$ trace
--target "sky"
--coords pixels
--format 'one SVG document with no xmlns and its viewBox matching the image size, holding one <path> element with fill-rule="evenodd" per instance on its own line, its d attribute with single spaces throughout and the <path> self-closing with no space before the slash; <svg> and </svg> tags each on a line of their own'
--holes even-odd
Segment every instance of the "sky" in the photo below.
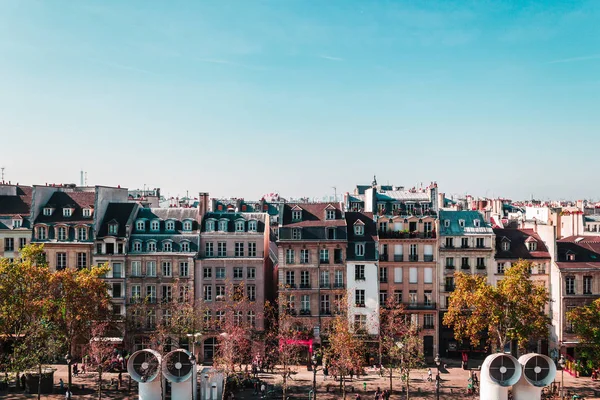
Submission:
<svg viewBox="0 0 600 400">
<path fill-rule="evenodd" d="M 545 199 L 600 198 L 597 166 L 600 132 L 600 1 L 449 1 L 319 0 L 67 1 L 1 0 L 0 5 L 0 166 L 5 167 L 5 180 L 29 184 L 79 182 L 80 170 L 87 171 L 88 183 L 136 188 L 158 187 L 171 196 L 207 191 L 211 195 L 255 198 L 277 191 L 284 197 L 323 196 L 352 191 L 356 184 L 369 184 L 376 174 L 378 181 L 407 187 L 437 181 L 442 193 Z"/>
</svg>

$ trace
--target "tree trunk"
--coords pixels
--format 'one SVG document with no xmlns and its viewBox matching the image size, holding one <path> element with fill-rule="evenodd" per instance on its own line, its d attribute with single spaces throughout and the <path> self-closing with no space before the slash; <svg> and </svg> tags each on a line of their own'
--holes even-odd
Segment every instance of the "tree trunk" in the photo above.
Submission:
<svg viewBox="0 0 600 400">
<path fill-rule="evenodd" d="M 390 395 L 392 392 L 392 388 L 393 384 L 392 386 L 393 374 L 393 370 L 390 364 L 389 384 L 390 386 Z"/>
<path fill-rule="evenodd" d="M 345 378 L 343 375 L 341 378 L 342 385 L 342 389 L 343 399 L 346 399 L 346 391 L 345 382 Z"/>
<path fill-rule="evenodd" d="M 37 399 L 40 400 L 41 398 L 41 391 L 42 373 L 42 367 L 40 363 L 38 366 L 38 388 Z"/>
<path fill-rule="evenodd" d="M 406 376 L 406 400 L 409 400 L 410 396 L 410 380 L 409 371 L 411 371 L 407 369 Z"/>
<path fill-rule="evenodd" d="M 283 383 L 282 387 L 283 391 L 283 399 L 287 398 L 286 397 L 287 389 L 287 371 L 285 371 L 285 366 L 284 368 L 283 379 Z"/>
<path fill-rule="evenodd" d="M 99 380 L 98 391 L 98 400 L 101 400 L 102 396 L 102 367 L 100 367 L 98 371 L 99 373 L 98 382 Z"/>
</svg>

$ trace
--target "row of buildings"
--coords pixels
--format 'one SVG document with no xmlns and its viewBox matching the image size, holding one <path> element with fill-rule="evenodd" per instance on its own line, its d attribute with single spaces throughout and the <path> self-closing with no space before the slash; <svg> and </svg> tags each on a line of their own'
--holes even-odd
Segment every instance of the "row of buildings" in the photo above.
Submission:
<svg viewBox="0 0 600 400">
<path fill-rule="evenodd" d="M 283 295 L 287 312 L 297 317 L 299 328 L 309 333 L 309 343 L 319 345 L 329 322 L 344 299 L 352 326 L 376 338 L 379 309 L 391 299 L 404 304 L 423 339 L 423 353 L 430 361 L 437 353 L 450 357 L 477 350 L 456 342 L 451 329 L 441 324 L 453 288 L 456 271 L 485 275 L 490 283 L 496 283 L 511 264 L 521 259 L 533 261 L 532 278 L 549 288 L 553 301 L 548 307 L 553 321 L 550 338 L 533 344 L 531 349 L 556 356 L 560 350 L 575 358 L 577 340 L 565 315 L 568 310 L 600 297 L 600 241 L 583 209 L 549 207 L 529 219 L 527 206 L 515 205 L 508 200 L 458 201 L 447 199 L 434 182 L 425 188 L 406 188 L 377 184 L 375 179 L 371 185 L 359 185 L 341 201 L 321 202 L 286 201 L 278 198 L 249 201 L 242 199 L 212 199 L 204 192 L 192 201 L 175 201 L 161 208 L 159 191 L 131 191 L 118 187 L 61 185 L 27 186 L 0 183 L 0 257 L 17 259 L 20 248 L 29 243 L 43 243 L 51 270 L 106 264 L 111 268 L 105 277 L 109 286 L 115 316 L 124 319 L 142 301 L 149 306 L 142 328 L 152 330 L 159 318 L 170 318 L 166 304 L 176 299 L 200 301 L 207 307 L 207 318 L 224 318 L 229 300 L 228 292 L 234 284 L 236 292 L 258 305 Z M 209 361 L 214 353 L 215 335 L 206 334 L 197 348 L 200 358 Z M 240 314 L 260 332 L 264 327 L 262 306 Z M 125 328 L 119 335 L 132 348 L 144 347 L 144 335 L 129 335 Z M 590 224 L 578 235 L 571 231 Z"/>
</svg>

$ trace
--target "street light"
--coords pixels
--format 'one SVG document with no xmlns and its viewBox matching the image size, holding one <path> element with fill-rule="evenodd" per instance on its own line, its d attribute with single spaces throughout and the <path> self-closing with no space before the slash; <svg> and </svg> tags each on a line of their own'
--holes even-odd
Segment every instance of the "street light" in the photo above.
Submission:
<svg viewBox="0 0 600 400">
<path fill-rule="evenodd" d="M 196 358 L 194 354 L 192 353 L 189 358 L 190 363 L 192 367 L 192 381 L 191 379 L 192 387 L 192 400 L 196 400 L 197 394 L 196 383 L 197 385 L 196 364 Z"/>
<path fill-rule="evenodd" d="M 563 354 L 561 354 L 559 361 L 558 359 L 558 364 L 561 368 L 561 399 L 564 399 L 564 375 L 565 359 Z"/>
<path fill-rule="evenodd" d="M 71 400 L 71 391 L 72 379 L 71 364 L 73 360 L 71 355 L 69 351 L 65 357 L 68 367 L 68 376 L 67 395 L 67 399 Z"/>
<path fill-rule="evenodd" d="M 318 361 L 315 353 L 313 353 L 311 360 L 312 361 L 313 371 L 313 400 L 316 400 L 316 383 L 317 365 Z"/>
<path fill-rule="evenodd" d="M 198 340 L 198 338 L 202 336 L 202 333 L 197 332 L 195 333 L 189 333 L 186 335 L 192 343 L 191 353 L 194 354 L 195 357 L 195 344 Z"/>
<path fill-rule="evenodd" d="M 403 373 L 402 369 L 404 366 L 403 354 L 404 356 L 403 349 L 404 345 L 405 344 L 400 341 L 399 341 L 395 343 L 396 347 L 400 350 L 401 364 L 400 371 L 401 375 L 402 391 L 404 387 Z M 392 378 L 393 370 L 391 367 L 391 362 L 390 364 L 390 393 L 391 395 L 392 387 Z"/>
<path fill-rule="evenodd" d="M 435 363 L 437 367 L 436 384 L 436 396 L 437 400 L 439 400 L 440 390 L 440 367 L 441 361 L 438 353 L 435 357 L 434 360 Z"/>
</svg>

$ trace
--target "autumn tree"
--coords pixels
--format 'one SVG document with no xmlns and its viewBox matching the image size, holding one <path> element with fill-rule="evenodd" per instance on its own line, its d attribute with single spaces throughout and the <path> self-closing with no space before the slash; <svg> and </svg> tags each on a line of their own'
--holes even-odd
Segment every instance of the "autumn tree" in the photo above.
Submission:
<svg viewBox="0 0 600 400">
<path fill-rule="evenodd" d="M 98 399 L 102 399 L 102 392 L 103 372 L 109 370 L 114 352 L 114 344 L 109 337 L 109 333 L 111 329 L 111 324 L 107 321 L 93 321 L 91 328 L 91 337 L 87 349 L 87 353 L 89 357 L 89 362 L 92 368 L 96 369 L 98 373 L 97 387 Z"/>
<path fill-rule="evenodd" d="M 418 334 L 418 326 L 411 322 L 408 314 L 401 303 L 397 303 L 393 297 L 389 297 L 387 302 L 380 308 L 379 319 L 379 329 L 380 351 L 386 361 L 390 387 L 389 389 L 391 394 L 393 390 L 393 372 L 395 368 L 399 369 L 403 382 L 406 386 L 407 392 L 407 400 L 410 392 L 410 373 L 412 369 L 421 368 L 424 364 L 424 360 L 422 350 L 423 344 Z"/>
<path fill-rule="evenodd" d="M 489 346 L 495 345 L 502 350 L 509 341 L 515 340 L 520 348 L 524 348 L 531 339 L 542 339 L 548 337 L 548 327 L 550 319 L 545 310 L 550 298 L 547 288 L 542 284 L 534 282 L 530 278 L 531 261 L 520 260 L 505 271 L 505 277 L 499 281 L 496 287 L 488 284 L 485 276 L 455 273 L 456 287 L 449 300 L 448 310 L 444 316 L 443 323 L 454 328 L 454 335 L 457 340 L 470 340 L 471 344 L 476 346 L 480 344 L 486 333 Z"/>
<path fill-rule="evenodd" d="M 567 313 L 566 317 L 572 324 L 574 333 L 579 337 L 578 353 L 582 359 L 591 360 L 592 364 L 596 363 L 600 358 L 600 299 L 597 299 L 590 304 L 575 308 Z M 598 365 L 588 365 L 589 368 L 597 368 Z"/>
</svg>

